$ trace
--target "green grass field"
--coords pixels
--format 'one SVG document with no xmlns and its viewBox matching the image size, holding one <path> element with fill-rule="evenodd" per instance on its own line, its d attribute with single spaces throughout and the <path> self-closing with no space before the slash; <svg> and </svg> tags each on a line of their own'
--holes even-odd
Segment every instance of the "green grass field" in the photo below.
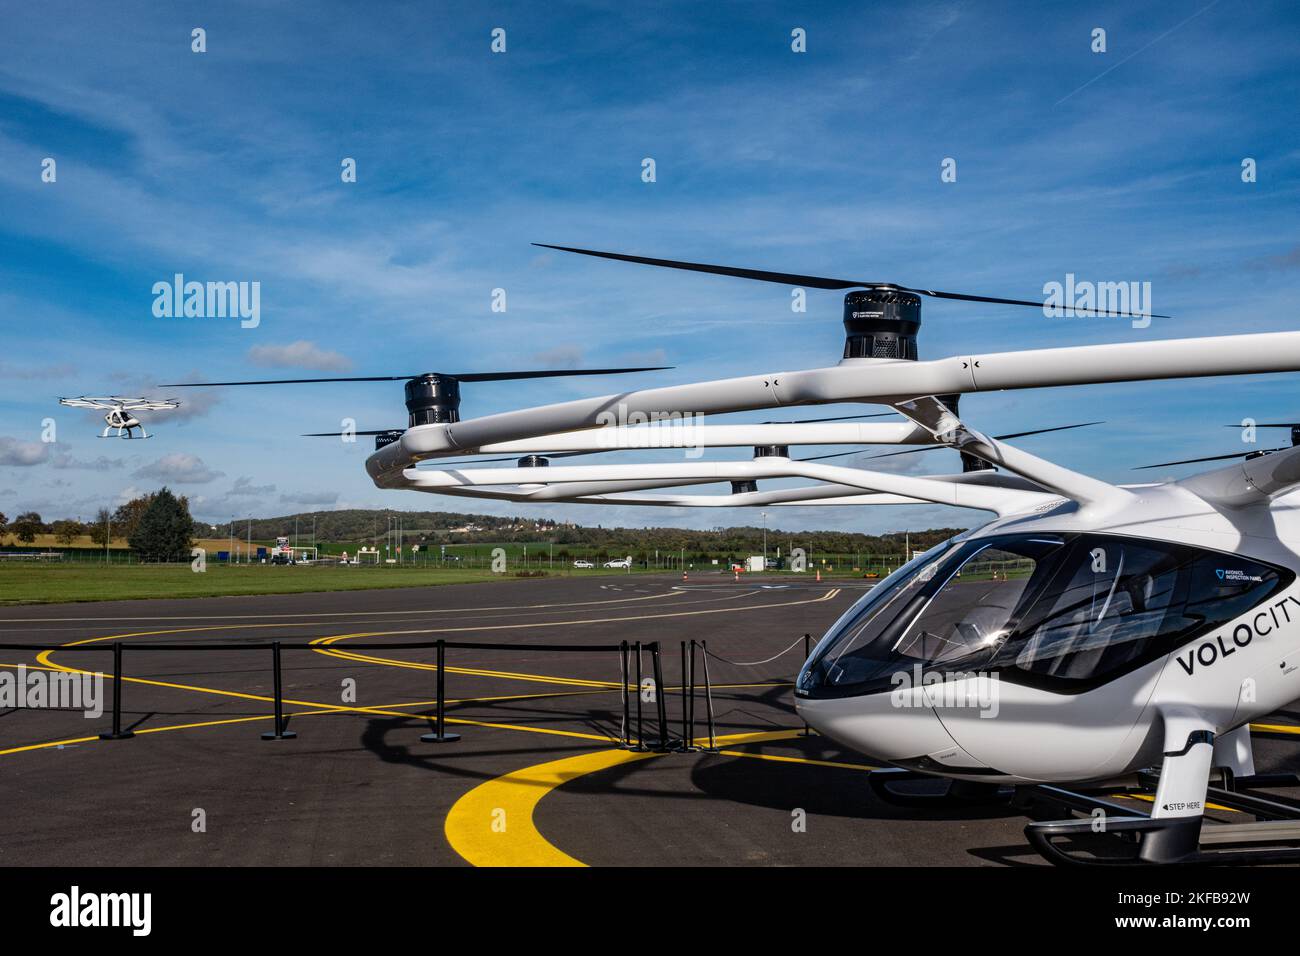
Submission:
<svg viewBox="0 0 1300 956">
<path fill-rule="evenodd" d="M 182 598 L 427 586 L 493 580 L 514 580 L 513 575 L 495 575 L 484 569 L 400 567 L 279 566 L 261 565 L 209 565 L 207 572 L 195 572 L 187 565 L 105 565 L 83 564 L 56 565 L 0 564 L 0 605 L 162 598 Z"/>
</svg>

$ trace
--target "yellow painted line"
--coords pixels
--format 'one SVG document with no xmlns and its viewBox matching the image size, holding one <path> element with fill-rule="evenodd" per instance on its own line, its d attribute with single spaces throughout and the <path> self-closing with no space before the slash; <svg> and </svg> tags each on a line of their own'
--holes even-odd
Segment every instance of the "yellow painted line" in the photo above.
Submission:
<svg viewBox="0 0 1300 956">
<path fill-rule="evenodd" d="M 1151 795 L 1126 792 L 1113 794 L 1111 798 L 1125 798 L 1154 803 L 1155 797 Z M 1219 805 L 1208 801 L 1205 805 L 1205 809 L 1208 809 L 1234 813 L 1241 812 L 1232 808 Z"/>
<path fill-rule="evenodd" d="M 607 769 L 665 755 L 621 750 L 599 750 L 523 768 L 485 782 L 470 790 L 454 803 L 444 822 L 444 833 L 453 850 L 473 865 L 484 867 L 573 867 L 586 865 L 553 845 L 542 836 L 533 819 L 536 806 L 547 795 L 572 780 Z M 731 743 L 744 743 L 787 738 L 798 733 L 795 729 L 778 731 L 727 735 L 717 739 Z"/>
<path fill-rule="evenodd" d="M 1300 734 L 1300 726 L 1292 725 L 1266 724 L 1254 723 L 1250 725 L 1252 731 L 1272 733 L 1290 734 L 1295 735 Z"/>
<path fill-rule="evenodd" d="M 679 617 L 726 613 L 734 613 L 824 602 L 833 598 L 842 590 L 834 587 L 818 598 L 741 607 L 718 608 L 606 618 L 592 618 L 573 620 L 442 628 L 360 632 L 317 639 L 311 642 L 331 645 L 337 642 L 360 638 L 425 634 L 544 628 Z M 553 683 L 588 686 L 617 687 L 617 683 L 589 681 L 507 672 L 482 671 L 474 675 Z M 437 666 L 368 655 L 359 655 L 350 659 L 362 662 L 416 669 L 436 670 Z M 323 647 L 316 652 L 330 657 L 354 653 L 331 647 Z M 458 670 L 448 666 L 448 672 L 475 673 L 467 669 Z M 525 643 L 520 650 L 528 648 Z"/>
</svg>

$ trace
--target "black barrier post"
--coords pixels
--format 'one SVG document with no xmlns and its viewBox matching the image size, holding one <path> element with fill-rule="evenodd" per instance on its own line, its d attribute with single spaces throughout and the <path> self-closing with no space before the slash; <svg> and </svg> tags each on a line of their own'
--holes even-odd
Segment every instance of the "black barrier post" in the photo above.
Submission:
<svg viewBox="0 0 1300 956">
<path fill-rule="evenodd" d="M 642 752 L 647 750 L 644 739 L 643 726 L 643 709 L 642 690 L 643 670 L 642 645 L 639 640 L 635 645 L 636 659 L 636 719 L 637 743 L 632 749 Z"/>
<path fill-rule="evenodd" d="M 711 686 L 708 665 L 707 641 L 701 641 L 704 680 L 708 742 L 707 746 L 700 748 L 703 753 L 717 753 L 718 749 L 716 745 L 714 715 L 711 693 Z"/>
<path fill-rule="evenodd" d="M 697 641 L 690 639 L 689 668 L 689 683 L 690 687 L 689 706 L 689 716 L 690 740 L 694 745 L 696 686 L 695 670 Z"/>
<path fill-rule="evenodd" d="M 656 641 L 650 644 L 654 673 L 655 693 L 658 714 L 659 736 L 654 749 L 659 752 L 668 752 L 671 748 L 666 711 L 660 642 Z"/>
<path fill-rule="evenodd" d="M 283 712 L 282 687 L 281 650 L 279 641 L 272 641 L 273 659 L 274 713 L 275 731 L 261 734 L 263 740 L 280 739 L 291 739 L 296 738 L 297 734 L 286 730 Z"/>
<path fill-rule="evenodd" d="M 811 636 L 808 632 L 804 634 L 805 665 L 810 655 L 810 646 Z M 803 726 L 803 730 L 799 732 L 799 736 L 807 737 L 812 735 L 811 729 L 805 720 Z"/>
<path fill-rule="evenodd" d="M 103 733 L 99 735 L 100 739 L 108 740 L 119 739 L 129 739 L 135 735 L 130 731 L 123 732 L 121 728 L 121 699 L 122 677 L 122 647 L 121 642 L 114 642 L 113 647 L 113 657 L 114 661 L 112 719 L 112 729 L 110 733 Z"/>
<path fill-rule="evenodd" d="M 630 724 L 630 704 L 628 683 L 629 679 L 629 645 L 625 639 L 620 646 L 622 701 L 622 725 L 621 746 L 625 749 L 630 749 L 631 745 L 630 740 L 631 729 Z"/>
<path fill-rule="evenodd" d="M 679 745 L 676 749 L 679 752 L 694 752 L 692 729 L 690 721 L 689 703 L 690 699 L 688 695 L 690 689 L 689 668 L 687 652 L 687 641 L 681 641 L 681 687 L 680 691 L 682 726 L 683 735 Z"/>
<path fill-rule="evenodd" d="M 436 651 L 437 671 L 437 695 L 435 732 L 422 735 L 420 739 L 424 742 L 453 742 L 461 739 L 459 734 L 445 732 L 445 641 L 440 639 L 437 643 Z"/>
</svg>

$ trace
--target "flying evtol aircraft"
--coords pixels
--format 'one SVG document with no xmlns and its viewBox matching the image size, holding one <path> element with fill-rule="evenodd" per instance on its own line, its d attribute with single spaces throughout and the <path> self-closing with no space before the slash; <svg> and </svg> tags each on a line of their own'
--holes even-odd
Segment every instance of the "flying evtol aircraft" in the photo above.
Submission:
<svg viewBox="0 0 1300 956">
<path fill-rule="evenodd" d="M 88 408 L 105 411 L 104 419 L 107 425 L 99 437 L 106 439 L 115 428 L 119 439 L 146 439 L 151 437 L 135 414 L 139 411 L 152 410 L 170 410 L 179 407 L 179 401 L 167 399 L 128 398 L 119 396 L 97 397 L 84 396 L 73 398 L 59 398 L 62 406 Z M 141 432 L 138 436 L 133 433 L 137 429 Z"/>
<path fill-rule="evenodd" d="M 459 376 L 413 375 L 406 384 L 408 427 L 380 431 L 366 467 L 377 487 L 520 501 L 715 507 L 938 503 L 994 513 L 990 522 L 926 552 L 871 589 L 823 636 L 796 679 L 795 707 L 813 728 L 845 746 L 894 765 L 871 776 L 877 793 L 896 802 L 1013 800 L 1036 819 L 1025 830 L 1033 846 L 1054 863 L 1274 862 L 1300 859 L 1300 806 L 1260 790 L 1300 783 L 1294 776 L 1255 773 L 1250 723 L 1300 697 L 1300 494 L 1300 447 L 1277 449 L 1180 480 L 1124 485 L 1103 482 L 1027 452 L 974 428 L 959 415 L 960 396 L 989 391 L 1300 370 L 1300 331 L 920 358 L 921 297 L 1042 307 L 1042 302 L 942 292 L 889 284 L 680 262 L 565 247 L 548 247 L 608 259 L 844 292 L 844 356 L 833 366 L 631 391 L 468 419 L 460 417 Z M 962 453 L 961 474 L 907 476 L 792 457 L 792 445 L 950 447 Z M 901 420 L 886 422 L 805 419 L 740 425 L 702 425 L 695 416 L 833 403 L 880 404 Z M 552 458 L 644 448 L 753 446 L 753 460 L 555 465 Z M 1209 803 L 1254 815 L 1253 823 L 1204 823 Z M 1148 816 L 1105 795 L 1148 788 L 1152 809 Z M 953 781 L 943 795 L 909 794 L 906 783 L 923 777 Z M 515 467 L 489 468 L 459 458 L 485 454 L 519 455 Z M 650 492 L 715 482 L 730 484 L 729 495 Z M 805 478 L 809 485 L 759 490 L 758 481 Z"/>
</svg>

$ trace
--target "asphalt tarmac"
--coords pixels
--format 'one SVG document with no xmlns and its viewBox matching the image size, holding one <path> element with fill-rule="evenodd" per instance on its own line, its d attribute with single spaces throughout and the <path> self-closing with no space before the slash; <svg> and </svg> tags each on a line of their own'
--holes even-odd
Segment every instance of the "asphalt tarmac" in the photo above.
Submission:
<svg viewBox="0 0 1300 956">
<path fill-rule="evenodd" d="M 599 575 L 394 590 L 0 608 L 0 642 L 35 643 L 50 651 L 0 650 L 0 671 L 80 669 L 112 673 L 114 642 L 123 649 L 122 722 L 131 739 L 100 740 L 110 725 L 111 680 L 103 682 L 104 714 L 92 720 L 76 709 L 14 708 L 0 712 L 0 865 L 778 865 L 1044 865 L 1023 838 L 1024 817 L 1006 807 L 908 810 L 881 803 L 867 788 L 870 759 L 800 730 L 789 685 L 803 659 L 803 634 L 820 635 L 870 584 L 757 578 Z M 637 729 L 635 692 L 629 698 L 630 726 L 624 726 L 620 642 L 662 645 L 663 699 L 671 736 L 682 736 L 681 641 L 707 641 L 718 753 L 636 753 L 618 745 Z M 357 645 L 441 641 L 507 644 L 508 649 L 446 649 L 446 732 L 461 735 L 455 742 L 425 742 L 437 700 L 435 649 L 368 649 Z M 1257 737 L 1259 771 L 1297 770 L 1297 740 L 1287 732 Z M 274 725 L 271 641 L 314 646 L 282 649 L 284 707 L 294 739 L 261 739 Z M 701 656 L 696 662 L 695 740 L 707 736 Z M 657 703 L 642 703 L 642 735 L 658 736 Z M 1289 710 L 1270 722 L 1300 725 L 1300 715 Z M 181 645 L 185 649 L 142 651 L 149 644 Z M 653 673 L 651 653 L 642 652 L 644 674 Z"/>
</svg>

